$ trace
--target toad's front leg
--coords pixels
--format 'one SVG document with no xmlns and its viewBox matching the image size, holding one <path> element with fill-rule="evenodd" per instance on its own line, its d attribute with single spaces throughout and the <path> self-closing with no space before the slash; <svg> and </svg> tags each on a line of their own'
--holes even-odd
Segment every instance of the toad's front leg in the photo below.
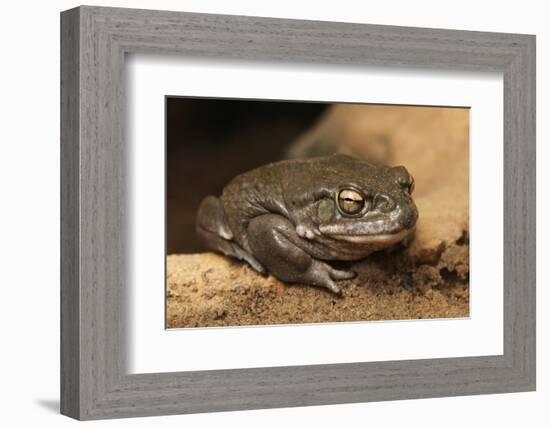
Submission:
<svg viewBox="0 0 550 427">
<path fill-rule="evenodd" d="M 258 259 L 273 275 L 284 282 L 295 283 L 301 283 L 326 288 L 337 294 L 341 293 L 340 288 L 335 284 L 335 280 L 351 279 L 355 276 L 355 272 L 337 270 L 326 263 L 310 256 L 306 249 L 311 243 L 301 238 L 296 232 L 294 225 L 284 217 L 276 214 L 265 214 L 253 219 L 248 226 L 248 240 L 254 257 Z"/>
</svg>

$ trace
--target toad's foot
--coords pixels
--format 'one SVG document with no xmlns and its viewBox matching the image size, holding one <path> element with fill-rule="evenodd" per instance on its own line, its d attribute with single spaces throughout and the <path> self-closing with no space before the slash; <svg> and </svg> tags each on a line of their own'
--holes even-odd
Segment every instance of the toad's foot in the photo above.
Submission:
<svg viewBox="0 0 550 427">
<path fill-rule="evenodd" d="M 336 294 L 341 294 L 341 289 L 335 284 L 334 280 L 348 280 L 355 277 L 356 273 L 352 271 L 337 270 L 324 262 L 313 259 L 312 260 L 311 264 L 304 276 L 308 280 L 310 281 L 312 285 L 324 287 L 330 290 Z"/>
</svg>

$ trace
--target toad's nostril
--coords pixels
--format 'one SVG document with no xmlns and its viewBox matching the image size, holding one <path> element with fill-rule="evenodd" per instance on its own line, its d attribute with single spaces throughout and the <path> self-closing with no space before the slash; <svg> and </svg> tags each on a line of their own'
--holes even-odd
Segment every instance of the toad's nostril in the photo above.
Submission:
<svg viewBox="0 0 550 427">
<path fill-rule="evenodd" d="M 417 220 L 418 216 L 416 210 L 409 210 L 401 216 L 400 221 L 405 228 L 412 228 L 415 224 Z"/>
<path fill-rule="evenodd" d="M 374 208 L 382 212 L 388 212 L 392 211 L 395 207 L 396 205 L 392 198 L 386 194 L 382 193 L 378 193 L 375 197 L 374 202 Z"/>
</svg>

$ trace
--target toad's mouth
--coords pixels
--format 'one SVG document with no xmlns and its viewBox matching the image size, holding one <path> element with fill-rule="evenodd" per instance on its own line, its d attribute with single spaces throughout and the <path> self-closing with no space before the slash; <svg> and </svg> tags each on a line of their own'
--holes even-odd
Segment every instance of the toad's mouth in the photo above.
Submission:
<svg viewBox="0 0 550 427">
<path fill-rule="evenodd" d="M 339 240 L 360 244 L 369 243 L 374 243 L 391 244 L 396 243 L 402 240 L 414 230 L 414 227 L 410 228 L 406 228 L 400 223 L 393 221 L 374 221 L 370 222 L 330 224 L 320 225 L 318 230 L 324 235 Z"/>
<path fill-rule="evenodd" d="M 369 235 L 371 234 L 362 235 L 331 234 L 330 237 L 335 238 L 333 239 L 359 244 L 371 244 L 375 243 L 379 244 L 390 245 L 397 243 L 401 241 L 413 231 L 413 229 L 401 229 L 403 230 L 393 233 L 379 234 Z"/>
</svg>

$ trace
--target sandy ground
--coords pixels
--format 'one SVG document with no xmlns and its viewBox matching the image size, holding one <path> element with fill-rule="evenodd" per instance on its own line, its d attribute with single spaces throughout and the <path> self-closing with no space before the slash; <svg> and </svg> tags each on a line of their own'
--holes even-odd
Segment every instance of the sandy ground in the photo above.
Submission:
<svg viewBox="0 0 550 427">
<path fill-rule="evenodd" d="M 211 253 L 170 255 L 167 261 L 167 325 L 171 328 L 207 326 L 304 323 L 398 319 L 465 317 L 469 315 L 469 253 L 468 128 L 469 112 L 465 109 L 362 106 L 344 105 L 329 110 L 314 128 L 301 138 L 293 149 L 295 153 L 310 154 L 320 148 L 351 153 L 370 160 L 379 160 L 392 165 L 404 164 L 416 179 L 414 198 L 419 210 L 416 238 L 409 247 L 398 249 L 390 253 L 376 253 L 357 263 L 343 265 L 358 272 L 358 277 L 342 283 L 343 297 L 339 298 L 324 290 L 298 285 L 284 285 L 272 277 L 263 278 L 243 264 Z"/>
</svg>

